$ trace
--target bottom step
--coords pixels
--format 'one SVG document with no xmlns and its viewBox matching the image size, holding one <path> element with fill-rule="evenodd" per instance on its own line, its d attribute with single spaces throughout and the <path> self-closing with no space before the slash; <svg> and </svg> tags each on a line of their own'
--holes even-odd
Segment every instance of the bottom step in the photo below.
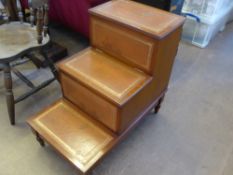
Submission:
<svg viewBox="0 0 233 175">
<path fill-rule="evenodd" d="M 27 121 L 35 132 L 43 139 L 53 146 L 56 150 L 60 153 L 73 164 L 85 175 L 110 149 L 116 144 L 117 137 L 113 133 L 97 123 L 84 113 L 78 109 L 70 103 L 65 100 L 60 100 L 36 116 Z"/>
</svg>

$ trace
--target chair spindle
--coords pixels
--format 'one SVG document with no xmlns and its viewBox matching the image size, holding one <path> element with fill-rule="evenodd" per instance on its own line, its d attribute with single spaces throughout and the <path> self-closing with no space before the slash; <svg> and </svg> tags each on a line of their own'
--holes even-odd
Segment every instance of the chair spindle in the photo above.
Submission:
<svg viewBox="0 0 233 175">
<path fill-rule="evenodd" d="M 23 23 L 24 22 L 22 9 L 20 0 L 16 0 L 16 5 L 18 12 L 18 16 L 20 23 Z"/>
<path fill-rule="evenodd" d="M 33 8 L 31 6 L 30 11 L 30 18 L 29 18 L 31 26 L 32 28 L 34 26 L 35 18 L 34 13 L 35 13 Z"/>
<path fill-rule="evenodd" d="M 3 15 L 3 19 L 7 24 L 9 21 L 9 15 L 6 13 L 4 13 Z"/>
<path fill-rule="evenodd" d="M 43 7 L 39 7 L 37 10 L 37 25 L 36 23 L 37 31 L 37 36 L 38 34 L 37 39 L 39 44 L 41 44 L 43 39 L 42 30 L 43 32 Z"/>
<path fill-rule="evenodd" d="M 49 23 L 48 16 L 48 9 L 49 9 L 47 4 L 45 4 L 44 7 L 44 24 L 43 28 L 44 32 L 43 30 L 44 34 L 44 37 L 46 37 L 48 33 L 48 21 Z"/>
</svg>

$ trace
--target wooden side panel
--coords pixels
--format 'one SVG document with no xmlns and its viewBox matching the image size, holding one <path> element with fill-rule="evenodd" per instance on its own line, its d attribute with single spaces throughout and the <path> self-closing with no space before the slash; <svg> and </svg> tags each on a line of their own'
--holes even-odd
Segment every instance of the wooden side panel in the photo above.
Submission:
<svg viewBox="0 0 233 175">
<path fill-rule="evenodd" d="M 154 71 L 154 78 L 152 82 L 129 101 L 121 110 L 119 114 L 121 116 L 119 122 L 120 126 L 119 131 L 121 132 L 125 130 L 140 114 L 143 111 L 157 98 L 167 89 L 167 87 L 169 80 L 172 68 L 173 63 L 177 52 L 178 46 L 180 39 L 181 32 L 181 28 L 178 29 L 165 38 L 160 42 L 159 47 L 157 55 L 157 59 L 155 65 L 156 65 Z"/>
<path fill-rule="evenodd" d="M 117 111 L 117 107 L 112 104 L 111 104 L 89 90 L 85 87 L 80 84 L 67 76 L 68 75 L 62 74 L 61 73 L 61 78 L 63 93 L 65 98 L 69 100 L 76 105 L 85 112 L 99 121 L 109 128 L 114 131 L 116 131 Z"/>
<path fill-rule="evenodd" d="M 154 44 L 155 46 L 154 40 L 135 31 L 126 28 L 120 25 L 101 19 L 101 20 L 96 17 L 91 17 L 91 31 L 92 45 L 123 61 L 132 65 L 149 73 L 151 72 L 152 68 L 153 57 L 155 51 Z"/>
<path fill-rule="evenodd" d="M 175 58 L 177 54 L 179 44 L 181 37 L 182 30 L 182 26 L 177 29 L 177 30 L 173 32 L 163 40 L 160 42 L 159 47 L 157 54 L 158 59 L 157 59 L 155 63 L 154 74 L 158 79 L 158 81 L 157 88 L 161 89 L 165 89 L 168 85 L 172 69 Z"/>
</svg>

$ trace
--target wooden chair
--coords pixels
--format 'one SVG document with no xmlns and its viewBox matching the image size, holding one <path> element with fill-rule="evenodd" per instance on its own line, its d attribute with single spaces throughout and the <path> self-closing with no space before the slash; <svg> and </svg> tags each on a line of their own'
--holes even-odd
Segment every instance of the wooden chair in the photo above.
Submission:
<svg viewBox="0 0 233 175">
<path fill-rule="evenodd" d="M 16 1 L 18 12 L 18 17 L 19 21 L 10 21 L 10 13 L 7 9 L 4 16 L 6 23 L 0 25 L 0 68 L 3 69 L 4 74 L 4 78 L 6 93 L 6 99 L 8 111 L 10 122 L 13 126 L 15 123 L 15 104 L 25 99 L 36 92 L 48 85 L 55 80 L 57 76 L 56 69 L 53 63 L 46 55 L 44 51 L 50 44 L 50 38 L 48 34 L 48 7 L 46 3 L 40 4 L 38 0 L 36 2 L 32 0 L 30 4 L 30 13 L 31 11 L 30 19 L 30 23 L 24 22 L 23 13 L 22 13 L 19 0 Z M 53 73 L 54 77 L 44 82 L 38 86 L 36 86 L 19 71 L 14 67 L 25 61 L 20 59 L 26 55 L 30 55 L 31 52 L 36 50 L 39 51 L 48 63 L 49 67 Z M 31 90 L 15 99 L 12 89 L 12 80 L 11 71 L 23 81 L 28 86 L 32 89 Z M 37 63 L 38 60 L 33 57 L 28 58 L 39 67 Z M 4 1 L 2 1 L 4 6 L 9 5 Z M 38 5 L 40 6 L 35 6 L 35 4 Z"/>
</svg>

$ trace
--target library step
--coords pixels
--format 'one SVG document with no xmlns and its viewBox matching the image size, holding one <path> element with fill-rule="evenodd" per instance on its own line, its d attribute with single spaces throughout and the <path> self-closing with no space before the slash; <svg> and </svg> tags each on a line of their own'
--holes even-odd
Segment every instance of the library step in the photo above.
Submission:
<svg viewBox="0 0 233 175">
<path fill-rule="evenodd" d="M 91 119 L 89 116 L 67 101 L 62 99 L 43 111 L 39 114 L 27 121 L 31 127 L 35 132 L 39 138 L 40 144 L 44 140 L 48 142 L 51 145 L 68 160 L 75 166 L 79 169 L 81 173 L 85 174 L 94 166 L 96 162 L 100 159 L 111 149 L 115 142 L 116 136 L 111 132 Z"/>
<path fill-rule="evenodd" d="M 60 153 L 80 170 L 83 174 L 87 174 L 94 166 L 104 156 L 118 143 L 154 108 L 154 112 L 157 113 L 160 107 L 167 88 L 174 60 L 179 44 L 184 18 L 170 13 L 137 3 L 130 0 L 119 0 L 115 1 L 110 1 L 102 5 L 89 10 L 90 14 L 90 43 L 91 47 L 58 64 L 60 81 L 62 86 L 63 99 L 59 101 L 42 112 L 29 121 L 30 125 L 34 130 L 38 140 L 43 147 L 44 144 L 43 138 L 49 143 Z"/>
</svg>

